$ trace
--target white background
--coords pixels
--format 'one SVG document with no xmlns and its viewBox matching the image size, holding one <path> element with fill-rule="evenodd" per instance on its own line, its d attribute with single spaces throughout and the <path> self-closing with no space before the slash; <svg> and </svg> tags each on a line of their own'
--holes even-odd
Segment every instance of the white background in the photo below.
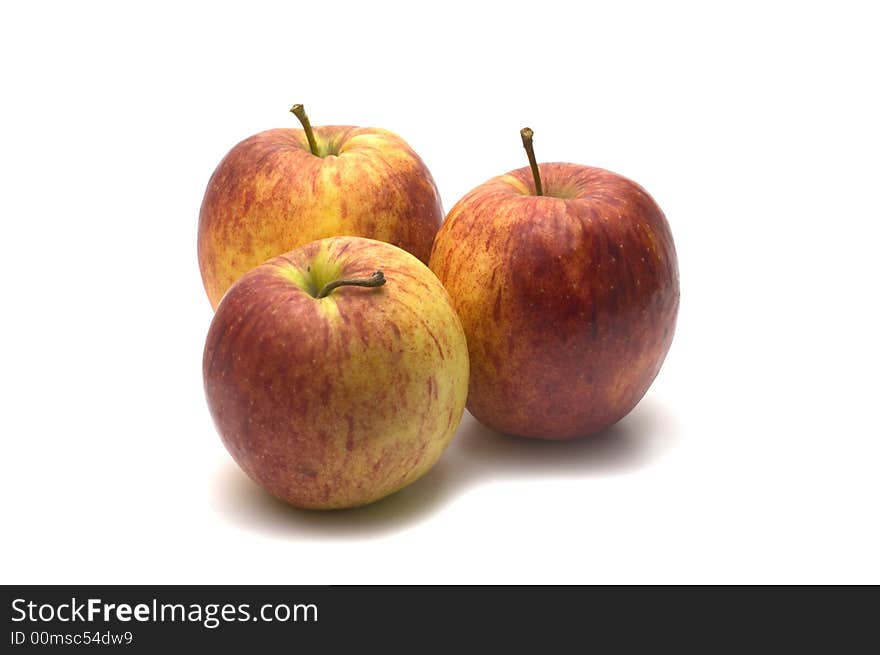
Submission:
<svg viewBox="0 0 880 655">
<path fill-rule="evenodd" d="M 3 110 L 0 131 L 2 470 L 2 583 L 149 583 L 880 582 L 878 510 L 878 300 L 880 151 L 877 22 L 869 3 L 569 3 L 543 1 L 436 5 L 310 2 L 217 4 L 5 3 L 0 11 Z M 566 444 L 531 443 L 495 435 L 466 417 L 453 444 L 431 474 L 394 497 L 360 510 L 324 514 L 291 510 L 268 498 L 237 469 L 214 431 L 204 400 L 200 370 L 203 340 L 212 316 L 195 260 L 197 215 L 206 182 L 222 155 L 239 140 L 264 129 L 297 125 L 288 107 L 304 102 L 315 124 L 379 125 L 402 134 L 433 170 L 447 210 L 466 191 L 492 176 L 526 165 L 517 130 L 531 125 L 539 158 L 603 166 L 637 180 L 651 192 L 667 214 L 679 249 L 682 293 L 678 330 L 666 364 L 642 404 L 618 426 L 596 440 Z"/>
</svg>

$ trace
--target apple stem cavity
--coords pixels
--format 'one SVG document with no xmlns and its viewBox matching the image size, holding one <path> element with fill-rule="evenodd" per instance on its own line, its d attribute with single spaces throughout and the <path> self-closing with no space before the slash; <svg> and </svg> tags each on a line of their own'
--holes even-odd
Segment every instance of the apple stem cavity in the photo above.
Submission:
<svg viewBox="0 0 880 655">
<path fill-rule="evenodd" d="M 538 165 L 535 157 L 533 145 L 533 130 L 528 127 L 524 127 L 520 132 L 522 138 L 523 146 L 526 151 L 533 176 L 535 184 L 536 196 L 544 196 Z"/>
<path fill-rule="evenodd" d="M 384 285 L 386 281 L 384 274 L 381 270 L 376 270 L 369 278 L 341 279 L 335 280 L 328 283 L 318 292 L 316 298 L 323 298 L 330 294 L 336 288 L 342 286 L 377 287 Z"/>
<path fill-rule="evenodd" d="M 320 156 L 312 127 L 304 108 L 304 104 L 294 104 L 290 110 L 298 119 L 302 125 L 306 135 L 311 153 L 316 156 Z"/>
</svg>

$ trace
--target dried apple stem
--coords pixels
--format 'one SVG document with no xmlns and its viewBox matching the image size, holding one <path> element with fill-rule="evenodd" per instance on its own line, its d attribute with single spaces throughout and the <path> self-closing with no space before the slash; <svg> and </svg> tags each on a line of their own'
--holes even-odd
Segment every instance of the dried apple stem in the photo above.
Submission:
<svg viewBox="0 0 880 655">
<path fill-rule="evenodd" d="M 314 155 L 319 156 L 318 148 L 313 131 L 312 127 L 302 104 L 294 104 L 290 110 L 298 119 L 302 125 L 306 135 L 311 153 Z"/>
<path fill-rule="evenodd" d="M 329 282 L 319 292 L 316 297 L 321 298 L 325 297 L 338 287 L 343 286 L 378 287 L 384 285 L 386 280 L 382 271 L 377 269 L 369 278 L 351 279 L 340 279 Z"/>
<path fill-rule="evenodd" d="M 522 139 L 523 145 L 527 153 L 535 184 L 536 196 L 543 196 L 543 190 L 538 165 L 535 157 L 533 145 L 533 130 L 525 126 L 520 132 Z"/>
</svg>

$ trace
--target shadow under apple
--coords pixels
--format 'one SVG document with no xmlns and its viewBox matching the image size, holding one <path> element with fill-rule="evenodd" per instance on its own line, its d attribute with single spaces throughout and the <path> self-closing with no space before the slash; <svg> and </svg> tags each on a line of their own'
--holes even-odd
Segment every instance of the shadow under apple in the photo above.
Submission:
<svg viewBox="0 0 880 655">
<path fill-rule="evenodd" d="M 330 511 L 303 510 L 289 506 L 266 493 L 230 461 L 218 468 L 213 482 L 212 503 L 218 513 L 227 520 L 243 528 L 282 538 L 379 537 L 412 527 L 440 511 L 463 492 L 482 483 L 503 479 L 530 484 L 543 479 L 623 474 L 651 464 L 675 447 L 679 433 L 677 419 L 657 401 L 645 398 L 626 418 L 596 436 L 574 441 L 543 441 L 500 434 L 482 425 L 466 412 L 455 438 L 441 459 L 429 473 L 412 485 L 378 502 L 359 508 Z"/>
</svg>

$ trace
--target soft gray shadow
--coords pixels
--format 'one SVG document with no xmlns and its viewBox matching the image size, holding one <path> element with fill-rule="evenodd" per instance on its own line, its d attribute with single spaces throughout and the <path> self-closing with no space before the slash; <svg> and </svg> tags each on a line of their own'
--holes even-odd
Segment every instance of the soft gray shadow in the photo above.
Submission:
<svg viewBox="0 0 880 655">
<path fill-rule="evenodd" d="M 377 502 L 358 508 L 328 511 L 299 509 L 282 502 L 264 491 L 230 460 L 217 469 L 213 482 L 212 503 L 216 511 L 227 520 L 241 527 L 279 537 L 320 538 L 335 537 L 377 537 L 409 527 L 425 519 L 439 509 L 451 497 L 449 471 L 438 464 L 419 480 L 408 487 Z"/>
<path fill-rule="evenodd" d="M 356 509 L 328 511 L 302 510 L 287 505 L 266 493 L 230 461 L 219 468 L 215 476 L 212 497 L 214 507 L 221 516 L 240 527 L 284 538 L 380 537 L 414 526 L 437 512 L 463 492 L 476 485 L 501 479 L 514 480 L 623 474 L 650 465 L 676 446 L 679 433 L 678 422 L 668 410 L 656 401 L 646 398 L 623 420 L 596 436 L 568 442 L 535 440 L 500 434 L 482 425 L 466 412 L 455 438 L 436 466 L 425 476 L 405 489 L 376 503 Z"/>
<path fill-rule="evenodd" d="M 467 414 L 463 421 L 454 444 L 444 458 L 452 458 L 474 483 L 500 477 L 509 478 L 612 475 L 628 472 L 649 465 L 676 445 L 680 429 L 676 419 L 661 403 L 645 398 L 630 414 L 613 426 L 592 437 L 568 441 L 549 441 L 512 436 L 498 433 L 484 426 Z"/>
</svg>

